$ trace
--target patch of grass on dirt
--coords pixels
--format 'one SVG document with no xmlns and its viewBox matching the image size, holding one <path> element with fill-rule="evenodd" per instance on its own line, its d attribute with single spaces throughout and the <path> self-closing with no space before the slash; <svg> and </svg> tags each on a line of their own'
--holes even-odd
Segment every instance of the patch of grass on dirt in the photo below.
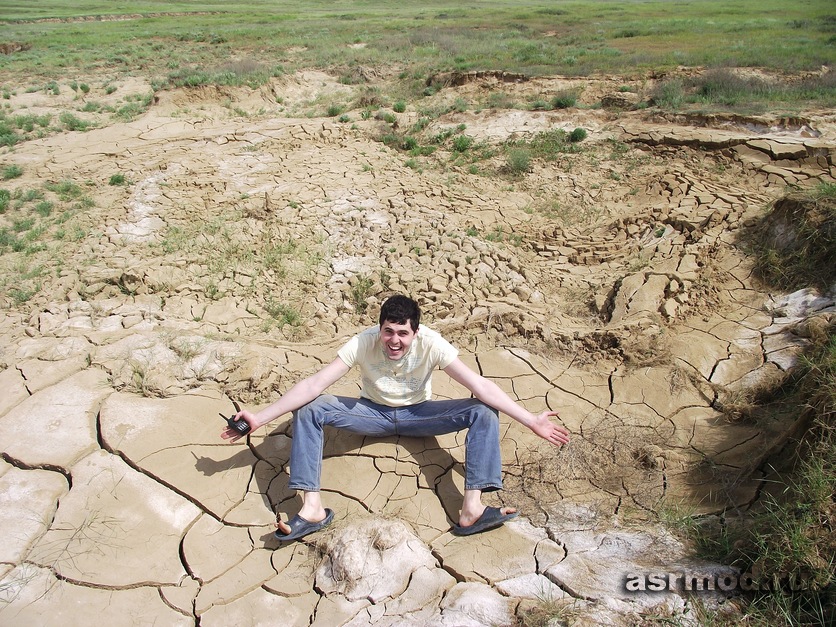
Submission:
<svg viewBox="0 0 836 627">
<path fill-rule="evenodd" d="M 264 221 L 262 234 L 253 240 L 253 234 L 242 226 L 245 222 L 237 209 L 220 210 L 210 221 L 190 216 L 190 221 L 177 224 L 170 224 L 163 232 L 159 242 L 152 244 L 152 254 L 184 258 L 203 269 L 198 278 L 208 299 L 217 300 L 225 296 L 245 294 L 249 298 L 253 298 L 270 317 L 262 327 L 267 332 L 272 326 L 291 327 L 290 332 L 302 326 L 302 315 L 296 304 L 296 299 L 303 297 L 305 290 L 310 288 L 310 279 L 320 268 L 324 258 L 321 248 L 325 243 L 301 243 L 288 237 L 278 222 Z M 258 277 L 257 284 L 249 284 L 241 277 Z M 278 293 L 283 294 L 280 300 L 271 296 Z"/>
<path fill-rule="evenodd" d="M 13 146 L 18 143 L 31 139 L 41 137 L 45 135 L 51 121 L 51 115 L 47 114 L 39 115 L 25 113 L 19 114 L 14 114 L 4 111 L 0 111 L 0 146 Z"/>
<path fill-rule="evenodd" d="M 580 132 L 567 133 L 561 129 L 539 132 L 529 140 L 513 140 L 505 143 L 506 150 L 525 148 L 531 151 L 531 157 L 541 159 L 545 161 L 553 161 L 562 155 L 581 152 L 581 148 L 576 144 L 583 139 Z"/>
<path fill-rule="evenodd" d="M 23 168 L 15 164 L 6 166 L 2 168 L 2 180 L 9 180 L 17 178 L 23 175 Z"/>
<path fill-rule="evenodd" d="M 265 305 L 265 309 L 274 321 L 281 327 L 285 325 L 289 325 L 293 327 L 299 327 L 302 323 L 302 315 L 297 309 L 284 303 L 278 302 L 271 298 Z"/>
<path fill-rule="evenodd" d="M 237 86 L 247 86 L 254 89 L 266 84 L 271 78 L 283 75 L 285 71 L 281 65 L 269 66 L 253 59 L 245 59 L 238 61 L 226 63 L 214 68 L 207 68 L 198 64 L 188 67 L 179 67 L 168 74 L 168 84 L 177 87 L 196 87 L 204 85 Z"/>
<path fill-rule="evenodd" d="M 115 119 L 126 122 L 129 122 L 143 114 L 149 107 L 154 99 L 154 92 L 150 92 L 145 94 L 138 94 L 130 95 L 125 98 L 125 104 L 116 109 L 113 114 Z"/>
<path fill-rule="evenodd" d="M 754 256 L 756 273 L 761 280 L 784 290 L 794 290 L 811 284 L 825 291 L 836 283 L 836 185 L 824 183 L 809 192 L 801 192 L 787 196 L 777 201 L 769 212 L 758 224 L 743 235 L 743 241 Z"/>
<path fill-rule="evenodd" d="M 651 93 L 651 100 L 655 105 L 665 109 L 676 110 L 696 107 L 745 112 L 761 111 L 779 105 L 790 107 L 810 103 L 817 103 L 823 106 L 836 106 L 836 75 L 832 72 L 812 75 L 801 78 L 767 78 L 725 68 L 716 68 L 690 79 L 673 78 L 657 85 Z"/>
<path fill-rule="evenodd" d="M 572 601 L 556 599 L 550 596 L 541 596 L 534 605 L 521 605 L 517 612 L 515 627 L 550 627 L 556 625 L 572 624 L 580 615 L 580 611 Z"/>
<path fill-rule="evenodd" d="M 19 305 L 29 301 L 40 292 L 44 276 L 59 269 L 64 260 L 66 247 L 85 238 L 87 231 L 78 216 L 93 204 L 84 189 L 69 180 L 57 183 L 47 182 L 39 188 L 0 189 L 0 296 L 10 297 L 13 303 Z"/>
<path fill-rule="evenodd" d="M 368 307 L 367 298 L 371 296 L 375 293 L 375 283 L 372 277 L 362 274 L 352 278 L 351 283 L 350 296 L 351 302 L 354 307 L 356 312 L 361 315 L 367 311 Z"/>
</svg>

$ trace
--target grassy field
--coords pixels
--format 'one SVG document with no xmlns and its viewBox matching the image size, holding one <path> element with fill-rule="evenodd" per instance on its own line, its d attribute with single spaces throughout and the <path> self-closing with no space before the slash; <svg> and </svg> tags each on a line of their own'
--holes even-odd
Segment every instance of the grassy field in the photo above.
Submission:
<svg viewBox="0 0 836 627">
<path fill-rule="evenodd" d="M 233 61 L 254 60 L 269 74 L 309 67 L 337 69 L 359 64 L 393 69 L 417 77 L 448 70 L 502 70 L 533 75 L 560 74 L 583 76 L 598 72 L 626 75 L 684 65 L 762 67 L 785 71 L 815 70 L 834 61 L 836 42 L 836 7 L 828 0 L 805 0 L 789 3 L 782 0 L 588 0 L 581 2 L 524 2 L 517 0 L 489 0 L 455 4 L 437 1 L 405 3 L 386 0 L 277 2 L 256 0 L 238 3 L 186 2 L 133 2 L 128 6 L 102 0 L 81 2 L 56 0 L 28 3 L 1 0 L 0 11 L 5 41 L 25 44 L 29 49 L 0 57 L 1 80 L 44 79 L 98 73 L 152 75 L 160 81 L 186 68 L 215 72 Z"/>
</svg>

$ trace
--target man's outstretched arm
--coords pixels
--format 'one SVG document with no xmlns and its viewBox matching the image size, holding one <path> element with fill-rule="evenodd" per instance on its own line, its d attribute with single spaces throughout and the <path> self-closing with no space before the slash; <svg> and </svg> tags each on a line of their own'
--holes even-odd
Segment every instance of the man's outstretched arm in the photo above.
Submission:
<svg viewBox="0 0 836 627">
<path fill-rule="evenodd" d="M 532 430 L 537 435 L 555 445 L 559 446 L 569 442 L 569 431 L 564 427 L 552 422 L 551 417 L 559 416 L 557 412 L 551 411 L 545 411 L 538 415 L 534 415 L 512 399 L 495 383 L 478 374 L 457 358 L 448 366 L 444 370 L 451 378 L 469 390 L 475 398 L 503 413 Z"/>
<path fill-rule="evenodd" d="M 348 372 L 349 368 L 340 358 L 336 359 L 316 373 L 298 382 L 292 387 L 275 402 L 256 413 L 245 410 L 238 412 L 235 417 L 236 420 L 245 420 L 250 426 L 253 431 L 286 413 L 294 411 L 318 397 L 324 390 L 337 381 Z M 221 437 L 235 442 L 243 436 L 228 426 L 221 434 Z"/>
</svg>

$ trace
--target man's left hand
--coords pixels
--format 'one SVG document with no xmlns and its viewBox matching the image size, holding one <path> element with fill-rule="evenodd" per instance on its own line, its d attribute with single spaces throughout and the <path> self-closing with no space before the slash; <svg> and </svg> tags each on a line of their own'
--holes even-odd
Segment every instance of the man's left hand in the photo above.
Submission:
<svg viewBox="0 0 836 627">
<path fill-rule="evenodd" d="M 556 446 L 560 446 L 569 442 L 569 432 L 564 426 L 553 423 L 550 418 L 558 416 L 558 412 L 552 411 L 544 411 L 536 417 L 535 421 L 531 426 L 532 431 L 542 438 Z"/>
</svg>

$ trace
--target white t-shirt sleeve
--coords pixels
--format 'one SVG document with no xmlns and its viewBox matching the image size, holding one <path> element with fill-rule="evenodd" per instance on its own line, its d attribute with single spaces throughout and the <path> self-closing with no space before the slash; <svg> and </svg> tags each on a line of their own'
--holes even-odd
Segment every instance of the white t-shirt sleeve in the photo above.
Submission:
<svg viewBox="0 0 836 627">
<path fill-rule="evenodd" d="M 352 368 L 357 362 L 360 344 L 360 339 L 359 335 L 355 335 L 338 351 L 337 356 L 343 361 L 347 367 Z"/>
<path fill-rule="evenodd" d="M 436 363 L 438 368 L 442 370 L 451 364 L 458 356 L 458 350 L 442 337 L 438 334 L 434 339 L 432 346 L 432 362 Z"/>
</svg>

